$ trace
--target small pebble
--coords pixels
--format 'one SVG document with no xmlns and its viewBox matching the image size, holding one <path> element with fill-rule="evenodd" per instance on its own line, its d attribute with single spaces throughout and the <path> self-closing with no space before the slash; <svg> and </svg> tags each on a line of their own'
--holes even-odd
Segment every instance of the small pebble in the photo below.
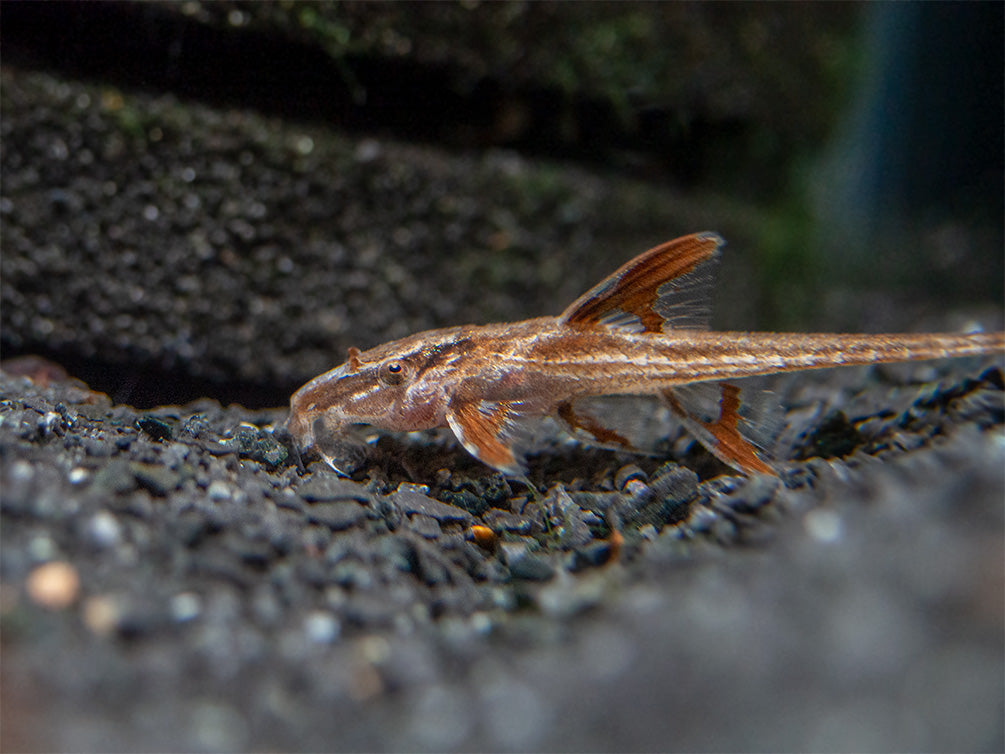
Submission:
<svg viewBox="0 0 1005 754">
<path fill-rule="evenodd" d="M 207 494 L 211 500 L 218 501 L 228 500 L 231 496 L 231 490 L 229 485 L 225 482 L 221 480 L 214 480 L 209 485 L 207 489 Z"/>
<path fill-rule="evenodd" d="M 91 517 L 87 527 L 87 532 L 91 540 L 100 547 L 111 547 L 117 544 L 121 538 L 121 526 L 115 516 L 108 511 L 102 510 Z"/>
<path fill-rule="evenodd" d="M 62 420 L 59 414 L 51 411 L 45 413 L 43 417 L 40 418 L 38 426 L 42 437 L 47 437 L 55 433 L 62 428 Z"/>
<path fill-rule="evenodd" d="M 376 159 L 381 155 L 382 147 L 377 140 L 367 139 L 360 142 L 357 146 L 355 154 L 356 160 L 363 163 L 370 162 Z"/>
<path fill-rule="evenodd" d="M 236 446 L 241 457 L 249 458 L 260 462 L 271 468 L 275 468 L 285 461 L 288 456 L 288 449 L 276 440 L 270 433 L 252 424 L 242 423 L 238 427 L 233 438 L 223 443 L 229 446 Z"/>
<path fill-rule="evenodd" d="M 751 478 L 726 498 L 725 503 L 737 511 L 753 513 L 770 503 L 781 484 L 777 476 L 760 475 Z"/>
<path fill-rule="evenodd" d="M 470 622 L 473 629 L 479 634 L 486 635 L 492 630 L 493 625 L 492 616 L 485 612 L 477 612 L 471 616 Z"/>
<path fill-rule="evenodd" d="M 36 560 L 49 560 L 55 557 L 57 550 L 54 542 L 48 535 L 42 534 L 32 538 L 28 545 L 28 551 L 32 558 Z"/>
<path fill-rule="evenodd" d="M 409 519 L 410 528 L 421 536 L 428 539 L 436 539 L 441 535 L 442 531 L 439 522 L 432 517 L 421 514 L 413 514 Z"/>
<path fill-rule="evenodd" d="M 468 511 L 440 501 L 410 489 L 402 487 L 390 496 L 398 507 L 406 514 L 421 514 L 437 520 L 442 523 L 449 522 L 469 522 L 474 519 Z"/>
<path fill-rule="evenodd" d="M 145 415 L 137 420 L 136 426 L 150 437 L 155 440 L 162 442 L 171 439 L 173 432 L 171 425 L 162 418 L 151 415 Z"/>
<path fill-rule="evenodd" d="M 491 509 L 482 515 L 482 519 L 487 526 L 481 528 L 487 528 L 494 530 L 514 532 L 518 534 L 529 534 L 533 527 L 533 522 L 529 519 L 513 513 L 496 509 Z"/>
<path fill-rule="evenodd" d="M 121 609 L 116 600 L 106 595 L 100 595 L 86 599 L 82 608 L 82 618 L 86 626 L 95 634 L 101 636 L 110 635 L 118 626 L 121 616 Z"/>
<path fill-rule="evenodd" d="M 738 533 L 738 529 L 735 522 L 718 516 L 712 523 L 709 531 L 716 541 L 723 545 L 729 545 L 735 543 Z"/>
<path fill-rule="evenodd" d="M 523 542 L 505 542 L 501 545 L 504 559 L 513 578 L 531 581 L 545 581 L 551 579 L 555 574 L 555 568 L 549 561 L 538 555 L 530 553 Z"/>
<path fill-rule="evenodd" d="M 569 567 L 571 571 L 576 572 L 588 568 L 602 566 L 617 559 L 621 544 L 621 536 L 619 533 L 617 537 L 613 536 L 608 540 L 600 540 L 592 542 L 584 547 L 579 548 L 574 551 Z"/>
<path fill-rule="evenodd" d="M 121 494 L 136 489 L 136 478 L 130 468 L 129 462 L 124 459 L 111 459 L 104 467 L 95 474 L 92 482 L 94 491 L 110 494 Z"/>
<path fill-rule="evenodd" d="M 843 524 L 838 514 L 829 510 L 815 510 L 808 513 L 805 517 L 803 523 L 808 534 L 815 540 L 821 543 L 829 544 L 839 541 L 843 534 Z"/>
<path fill-rule="evenodd" d="M 353 500 L 363 503 L 369 502 L 371 495 L 362 485 L 347 479 L 340 478 L 333 473 L 323 472 L 318 472 L 311 475 L 297 487 L 297 492 L 303 499 L 313 502 L 325 502 L 347 500 Z"/>
<path fill-rule="evenodd" d="M 29 462 L 22 460 L 18 460 L 12 464 L 9 474 L 9 480 L 12 482 L 18 482 L 22 483 L 30 481 L 34 475 L 34 470 L 32 466 Z"/>
<path fill-rule="evenodd" d="M 719 517 L 714 511 L 703 506 L 697 506 L 692 512 L 686 523 L 687 527 L 694 532 L 703 532 L 708 531 Z"/>
<path fill-rule="evenodd" d="M 189 621 L 199 616 L 202 609 L 201 601 L 199 595 L 193 592 L 181 592 L 172 598 L 170 604 L 170 610 L 171 616 L 175 621 L 180 623 Z"/>
<path fill-rule="evenodd" d="M 308 521 L 326 526 L 335 532 L 350 528 L 367 516 L 368 509 L 358 503 L 346 501 L 334 502 L 315 503 L 306 509 Z"/>
<path fill-rule="evenodd" d="M 635 464 L 630 464 L 619 468 L 615 475 L 615 487 L 619 490 L 625 490 L 629 482 L 640 482 L 644 485 L 648 478 L 644 471 Z"/>
<path fill-rule="evenodd" d="M 381 665 L 387 662 L 391 656 L 391 646 L 387 639 L 381 636 L 373 635 L 368 635 L 359 640 L 356 646 L 359 653 L 368 663 L 375 665 Z"/>
<path fill-rule="evenodd" d="M 471 526 L 469 531 L 472 540 L 481 547 L 491 552 L 495 550 L 498 542 L 498 538 L 494 531 L 488 527 L 479 525 Z"/>
<path fill-rule="evenodd" d="M 317 610 L 308 614 L 304 621 L 304 629 L 308 639 L 316 643 L 330 643 L 336 640 L 340 633 L 340 624 L 332 614 L 324 611 Z"/>
<path fill-rule="evenodd" d="M 161 465 L 154 463 L 132 462 L 129 467 L 137 483 L 153 494 L 159 496 L 165 496 L 180 485 L 181 480 L 179 474 Z"/>
<path fill-rule="evenodd" d="M 26 587 L 28 595 L 35 603 L 43 607 L 56 610 L 68 608 L 76 599 L 79 593 L 80 581 L 76 569 L 68 563 L 63 561 L 53 561 L 37 567 L 29 575 L 26 582 Z"/>
<path fill-rule="evenodd" d="M 71 484 L 77 485 L 88 479 L 89 473 L 84 467 L 74 467 L 69 473 L 68 478 Z"/>
</svg>

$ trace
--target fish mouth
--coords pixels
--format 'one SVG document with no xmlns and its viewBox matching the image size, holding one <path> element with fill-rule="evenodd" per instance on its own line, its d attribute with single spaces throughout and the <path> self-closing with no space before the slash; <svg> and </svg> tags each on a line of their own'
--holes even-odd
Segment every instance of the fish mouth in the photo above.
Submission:
<svg viewBox="0 0 1005 754">
<path fill-rule="evenodd" d="M 315 440 L 312 422 L 298 412 L 292 411 L 283 426 L 287 434 L 300 450 L 306 450 L 314 446 Z"/>
<path fill-rule="evenodd" d="M 301 453 L 309 453 L 318 456 L 339 475 L 347 477 L 364 463 L 368 455 L 367 446 L 351 436 L 348 430 L 352 423 L 331 417 L 323 413 L 309 417 L 293 412 L 284 426 L 288 435 Z"/>
</svg>

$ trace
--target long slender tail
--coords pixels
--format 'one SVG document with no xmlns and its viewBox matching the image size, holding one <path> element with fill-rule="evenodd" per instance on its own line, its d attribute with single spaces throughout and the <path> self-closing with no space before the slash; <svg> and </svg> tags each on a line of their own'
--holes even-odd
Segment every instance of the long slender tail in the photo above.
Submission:
<svg viewBox="0 0 1005 754">
<path fill-rule="evenodd" d="M 674 331 L 673 336 L 680 339 L 680 345 L 672 343 L 667 372 L 672 385 L 703 380 L 733 379 L 747 376 L 834 367 L 999 354 L 1005 356 L 1005 332 L 965 334 L 928 333 L 880 334 L 773 333 L 761 332 L 718 332 L 686 333 Z M 683 351 L 688 355 L 683 359 L 678 355 Z"/>
<path fill-rule="evenodd" d="M 827 334 L 821 333 L 735 333 L 724 339 L 722 356 L 726 362 L 734 361 L 737 371 L 753 374 L 904 361 L 924 361 L 930 359 L 947 359 L 996 353 L 1005 355 L 1005 333 L 975 333 L 967 336 L 950 333 L 907 333 L 872 335 Z M 743 369 L 742 361 L 748 361 L 750 369 Z"/>
<path fill-rule="evenodd" d="M 691 376 L 698 379 L 739 377 L 776 372 L 878 363 L 963 357 L 991 354 L 1005 355 L 1005 332 L 966 335 L 946 334 L 881 334 L 877 335 L 823 334 L 725 333 L 710 334 L 711 347 L 691 363 Z M 717 405 L 709 414 L 706 406 L 696 401 L 702 393 L 691 392 L 695 386 L 686 384 L 662 390 L 662 395 L 686 428 L 718 459 L 744 473 L 777 473 L 763 458 L 756 444 L 750 441 L 748 426 L 741 422 L 739 387 L 725 380 L 715 385 Z"/>
<path fill-rule="evenodd" d="M 937 333 L 809 335 L 784 335 L 778 351 L 784 351 L 789 342 L 798 347 L 798 341 L 806 337 L 804 354 L 808 363 L 804 365 L 794 365 L 796 369 L 833 366 L 953 358 L 999 353 L 1005 355 L 1005 332 L 965 334 Z"/>
</svg>

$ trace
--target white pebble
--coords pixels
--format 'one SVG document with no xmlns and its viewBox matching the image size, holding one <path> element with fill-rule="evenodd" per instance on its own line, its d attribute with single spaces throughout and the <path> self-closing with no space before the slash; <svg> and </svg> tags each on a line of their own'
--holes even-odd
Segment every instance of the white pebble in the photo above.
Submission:
<svg viewBox="0 0 1005 754">
<path fill-rule="evenodd" d="M 50 560 L 56 556 L 56 547 L 53 541 L 49 536 L 43 534 L 33 537 L 28 544 L 28 552 L 32 558 L 39 561 Z"/>
<path fill-rule="evenodd" d="M 94 543 L 101 547 L 111 547 L 120 542 L 122 528 L 115 516 L 108 511 L 102 510 L 95 514 L 90 520 L 88 526 L 88 532 Z"/>
<path fill-rule="evenodd" d="M 228 484 L 221 480 L 215 480 L 207 487 L 207 493 L 211 500 L 220 501 L 231 498 L 231 492 Z"/>
<path fill-rule="evenodd" d="M 836 512 L 828 510 L 813 510 L 804 517 L 804 526 L 808 534 L 818 542 L 830 544 L 840 540 L 843 534 L 843 523 Z"/>
<path fill-rule="evenodd" d="M 301 136 L 295 140 L 295 148 L 298 153 L 305 156 L 311 153 L 314 149 L 314 142 L 312 138 L 308 136 Z"/>
<path fill-rule="evenodd" d="M 304 629 L 308 639 L 316 643 L 329 643 L 337 639 L 340 633 L 340 625 L 334 616 L 327 612 L 317 610 L 307 615 L 304 621 Z"/>
<path fill-rule="evenodd" d="M 11 466 L 10 477 L 10 481 L 25 482 L 30 481 L 34 475 L 34 471 L 32 466 L 29 462 L 22 460 L 18 460 Z"/>
<path fill-rule="evenodd" d="M 186 622 L 199 616 L 201 612 L 201 601 L 199 595 L 192 592 L 183 592 L 176 595 L 171 599 L 170 606 L 171 617 L 177 622 Z"/>
</svg>

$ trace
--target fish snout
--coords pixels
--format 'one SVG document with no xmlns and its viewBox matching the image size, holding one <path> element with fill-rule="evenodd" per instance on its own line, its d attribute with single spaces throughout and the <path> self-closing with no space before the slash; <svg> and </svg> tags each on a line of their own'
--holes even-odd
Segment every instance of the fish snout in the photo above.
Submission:
<svg viewBox="0 0 1005 754">
<path fill-rule="evenodd" d="M 300 450 L 306 450 L 312 447 L 315 443 L 315 438 L 312 417 L 308 416 L 303 412 L 293 408 L 284 426 L 287 433 L 297 445 Z"/>
</svg>

